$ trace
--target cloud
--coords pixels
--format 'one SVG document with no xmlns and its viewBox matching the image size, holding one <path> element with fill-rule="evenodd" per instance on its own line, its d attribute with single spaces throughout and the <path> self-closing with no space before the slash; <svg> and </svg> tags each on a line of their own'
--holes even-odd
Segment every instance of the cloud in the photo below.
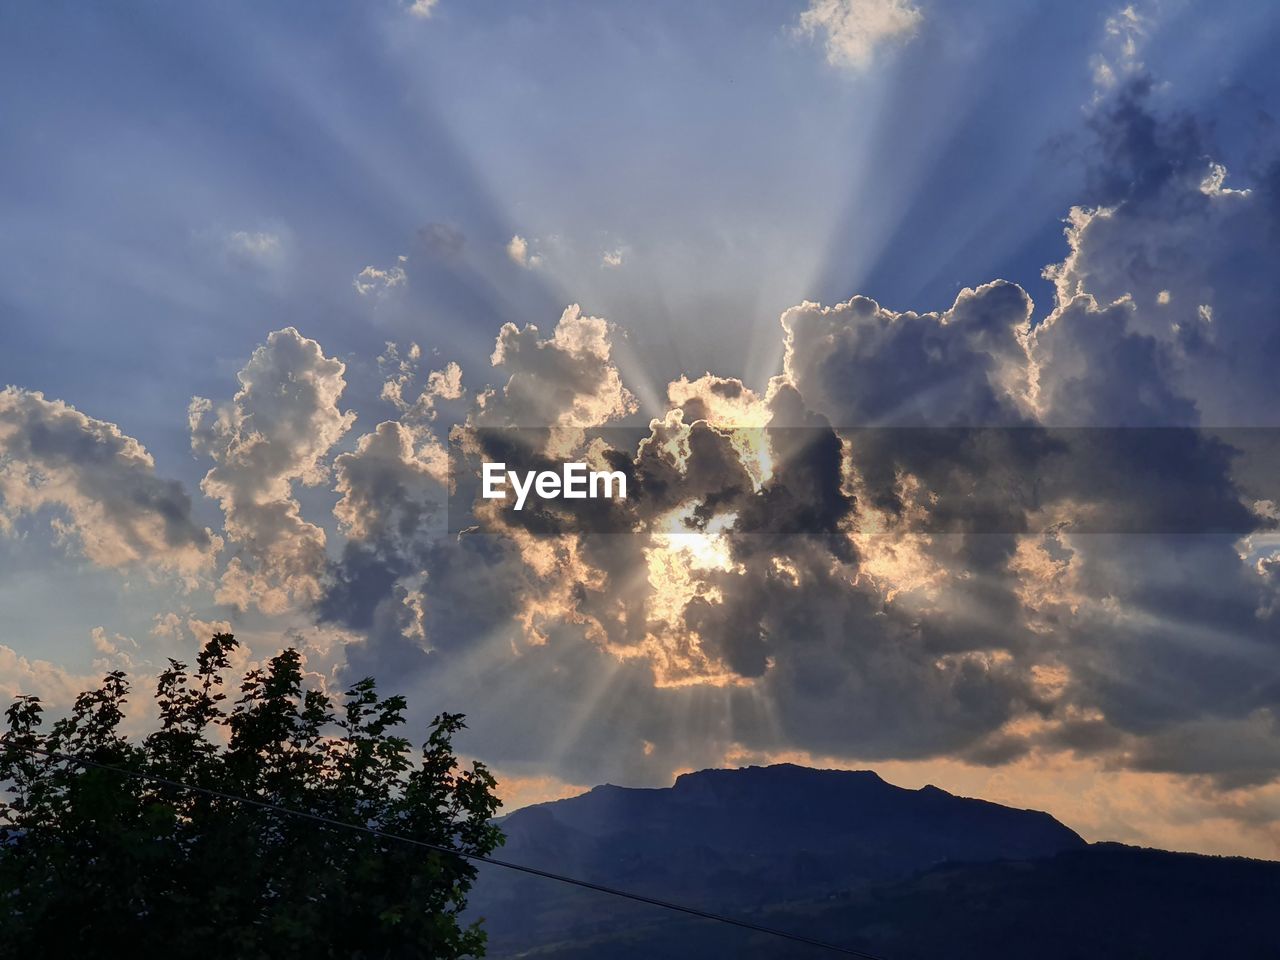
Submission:
<svg viewBox="0 0 1280 960">
<path fill-rule="evenodd" d="M 604 456 L 631 472 L 636 492 L 617 529 L 639 529 L 633 536 L 599 535 L 564 524 L 556 538 L 537 537 L 492 517 L 481 517 L 480 533 L 422 551 L 423 628 L 437 654 L 433 671 L 448 670 L 448 657 L 463 656 L 456 635 L 487 636 L 519 652 L 519 663 L 491 662 L 490 682 L 501 687 L 505 670 L 541 673 L 579 650 L 576 677 L 558 675 L 555 686 L 576 682 L 591 690 L 621 669 L 631 698 L 626 715 L 649 743 L 645 750 L 597 757 L 597 762 L 658 768 L 688 750 L 675 729 L 653 730 L 637 716 L 678 714 L 696 700 L 738 702 L 732 727 L 696 746 L 712 755 L 728 734 L 757 742 L 841 740 L 886 755 L 948 749 L 996 730 L 1036 699 L 1008 648 L 993 656 L 991 646 L 1017 648 L 1017 622 L 960 643 L 941 617 L 935 631 L 920 632 L 920 611 L 906 606 L 886 617 L 883 597 L 869 579 L 858 577 L 858 551 L 838 527 L 853 505 L 843 492 L 841 442 L 784 379 L 761 398 L 736 380 L 709 376 L 670 384 L 673 413 L 651 423 L 649 437 L 630 452 L 593 446 L 588 430 L 624 415 L 629 408 L 620 380 L 601 396 L 597 393 L 609 355 L 608 325 L 571 307 L 549 339 L 532 329 L 503 328 L 493 360 L 511 374 L 505 387 L 483 392 L 471 425 L 572 424 L 559 456 Z M 929 317 L 922 329 L 947 328 L 973 351 L 989 337 L 998 357 L 1022 351 L 1015 332 L 1029 310 L 1021 291 L 992 287 L 989 304 L 969 290 L 946 319 Z M 767 423 L 800 423 L 819 440 L 795 444 L 779 432 L 767 474 L 746 469 L 734 422 L 757 432 Z M 826 536 L 779 536 L 771 532 L 792 514 L 823 526 Z M 507 761 L 520 749 L 546 752 L 534 742 L 542 723 L 525 718 L 522 744 L 502 748 Z M 999 365 L 973 363 L 969 395 L 992 383 Z M 797 365 L 809 332 L 819 341 L 826 335 L 794 315 Z M 429 661 L 405 656 L 403 643 L 393 642 L 398 669 L 418 673 Z M 757 701 L 769 702 L 787 732 L 761 722 Z M 888 314 L 879 320 L 910 339 L 920 335 Z M 684 513 L 697 525 L 670 523 Z M 377 658 L 376 643 L 361 654 Z"/>
<path fill-rule="evenodd" d="M 647 776 L 738 743 L 760 750 L 797 748 L 876 761 L 949 755 L 998 769 L 1033 755 L 1068 757 L 1138 774 L 1200 778 L 1224 790 L 1269 783 L 1280 773 L 1280 760 L 1270 748 L 1275 690 L 1249 680 L 1280 667 L 1268 639 L 1276 586 L 1270 559 L 1242 556 L 1235 536 L 1073 534 L 1070 517 L 1094 517 L 1099 529 L 1139 516 L 1154 529 L 1189 503 L 1236 531 L 1249 528 L 1237 450 L 1202 433 L 1110 434 L 1097 428 L 1203 424 L 1203 409 L 1217 403 L 1220 424 L 1246 423 L 1265 410 L 1266 380 L 1230 382 L 1242 359 L 1221 344 L 1196 371 L 1184 340 L 1150 319 L 1185 302 L 1189 321 L 1230 328 L 1251 355 L 1266 355 L 1265 310 L 1238 311 L 1236 298 L 1261 283 L 1242 244 L 1264 242 L 1262 192 L 1230 191 L 1186 122 L 1154 119 L 1131 96 L 1096 118 L 1099 165 L 1088 179 L 1108 203 L 1073 213 L 1067 259 L 1050 270 L 1058 296 L 1046 320 L 1033 324 L 1031 299 L 1015 284 L 997 281 L 964 290 L 945 312 L 892 311 L 860 296 L 830 307 L 807 302 L 782 313 L 784 372 L 760 396 L 732 377 L 681 378 L 668 386 L 669 412 L 651 422 L 644 443 L 619 448 L 591 432 L 628 408 L 606 400 L 567 437 L 559 456 L 602 457 L 628 471 L 635 494 L 612 518 L 623 537 L 570 517 L 513 522 L 479 512 L 477 532 L 423 553 L 422 622 L 426 636 L 447 637 L 427 660 L 397 654 L 397 667 L 455 680 L 454 657 L 481 671 L 459 694 L 483 698 L 483 689 L 542 689 L 548 698 L 577 697 L 588 720 L 569 729 L 538 701 L 477 717 L 477 737 L 503 761 L 541 757 L 571 781 Z M 506 386 L 483 391 L 469 424 L 556 424 L 588 396 L 607 351 L 565 347 L 605 342 L 609 325 L 566 313 L 573 337 L 503 328 L 493 361 L 512 374 Z M 927 428 L 1026 427 L 1091 427 L 1062 449 L 994 443 L 956 446 L 951 460 L 914 441 Z M 994 532 L 908 533 L 911 516 L 972 516 L 977 503 Z M 1209 233 L 1224 255 L 1200 242 L 1207 213 L 1257 216 L 1236 248 L 1224 230 Z M 1010 497 L 1003 485 L 1007 471 L 1031 475 L 1044 468 L 1038 504 Z M 1035 512 L 1069 520 L 1039 536 L 1019 532 Z M 1089 241 L 1105 237 L 1135 245 L 1090 257 Z M 1252 389 L 1255 402 L 1222 403 L 1224 390 Z M 1194 274 L 1220 257 L 1222 270 L 1212 285 Z M 502 724 L 519 722 L 519 742 L 499 743 Z M 690 732 L 674 717 L 714 717 Z M 883 533 L 863 533 L 861 524 L 878 514 Z M 1164 469 L 1172 456 L 1186 471 L 1173 478 Z M 458 644 L 458 632 L 486 639 Z"/>
<path fill-rule="evenodd" d="M 425 524 L 440 505 L 447 478 L 446 454 L 437 443 L 418 450 L 413 431 L 399 422 L 387 421 L 378 425 L 374 432 L 361 437 L 354 452 L 341 454 L 335 459 L 336 490 L 342 496 L 333 510 L 349 540 L 411 543 L 419 537 Z"/>
<path fill-rule="evenodd" d="M 432 407 L 437 400 L 456 400 L 465 396 L 462 384 L 461 367 L 455 362 L 450 361 L 443 370 L 429 372 L 426 386 L 419 401 L 425 403 Z"/>
<path fill-rule="evenodd" d="M 427 224 L 417 232 L 418 243 L 423 252 L 430 257 L 447 260 L 455 259 L 462 254 L 466 241 L 465 234 L 455 225 L 437 222 Z"/>
<path fill-rule="evenodd" d="M 277 233 L 264 231 L 252 231 L 238 230 L 228 234 L 226 242 L 228 251 L 234 255 L 249 259 L 268 260 L 278 257 L 282 248 L 281 236 Z"/>
<path fill-rule="evenodd" d="M 501 327 L 491 358 L 491 364 L 509 375 L 502 389 L 492 389 L 480 395 L 473 422 L 480 426 L 527 426 L 568 430 L 598 426 L 633 412 L 638 405 L 634 396 L 624 385 L 612 358 L 611 325 L 602 318 L 586 316 L 576 304 L 565 309 L 550 337 L 542 337 L 537 326 L 530 324 L 520 329 L 510 322 Z"/>
<path fill-rule="evenodd" d="M 712 760 L 734 742 L 755 750 L 804 749 L 876 760 L 955 755 L 998 766 L 1035 751 L 1076 753 L 1137 770 L 1170 770 L 1169 754 L 1187 759 L 1176 773 L 1258 783 L 1270 759 L 1264 751 L 1238 751 L 1223 760 L 1157 745 L 1206 742 L 1267 709 L 1264 694 L 1240 698 L 1252 658 L 1222 659 L 1213 685 L 1185 636 L 1146 611 L 1164 609 L 1187 631 L 1206 595 L 1219 598 L 1222 622 L 1260 640 L 1268 627 L 1254 616 L 1270 585 L 1220 537 L 1191 547 L 1164 538 L 1136 547 L 1125 538 L 1017 535 L 1034 506 L 1004 492 L 1004 472 L 1047 467 L 1038 511 L 1106 510 L 1157 517 L 1185 501 L 1166 500 L 1157 458 L 1100 441 L 1059 451 L 991 442 L 957 449 L 950 460 L 914 440 L 924 427 L 1023 427 L 1040 424 L 1186 422 L 1194 406 L 1168 381 L 1158 345 L 1132 327 L 1128 300 L 1104 306 L 1086 292 L 1065 299 L 1036 327 L 1025 291 L 1000 281 L 961 291 L 948 311 L 895 313 L 861 297 L 830 307 L 805 302 L 781 315 L 784 369 L 761 396 L 730 376 L 682 377 L 667 387 L 670 410 L 624 444 L 599 429 L 629 416 L 635 404 L 611 361 L 611 324 L 570 307 L 548 338 L 535 327 L 503 327 L 491 361 L 507 382 L 479 391 L 455 436 L 515 424 L 545 430 L 547 451 L 624 470 L 632 483 L 630 500 L 587 514 L 509 518 L 477 505 L 474 528 L 451 540 L 429 528 L 425 477 L 406 421 L 384 423 L 362 447 L 368 467 L 345 509 L 353 537 L 324 603 L 326 614 L 367 635 L 351 652 L 355 668 L 413 678 L 437 695 L 487 704 L 473 714 L 475 744 L 498 763 L 544 763 L 568 781 L 665 776 L 673 766 Z M 1195 438 L 1183 455 L 1195 501 L 1244 526 L 1228 455 Z M 900 531 L 921 513 L 972 515 L 977 502 L 996 532 L 924 537 Z M 1173 704 L 1150 695 L 1144 674 L 1149 659 L 1169 666 L 1158 682 L 1179 690 Z M 1219 572 L 1202 596 L 1186 589 L 1183 570 L 1203 564 Z M 388 363 L 409 378 L 421 352 L 388 351 Z M 692 735 L 676 718 L 707 714 L 724 718 Z M 1105 467 L 1134 482 L 1098 492 L 1094 482 Z M 858 532 L 874 513 L 887 525 L 883 534 Z M 569 726 L 553 704 L 580 700 Z"/>
<path fill-rule="evenodd" d="M 412 0 L 407 6 L 408 13 L 416 18 L 427 19 L 433 15 L 438 4 L 438 0 Z"/>
<path fill-rule="evenodd" d="M 195 232 L 193 238 L 199 246 L 200 255 L 234 273 L 241 282 L 251 280 L 258 283 L 281 284 L 290 276 L 296 259 L 296 245 L 292 231 L 284 222 L 264 221 L 253 227 L 232 227 L 225 224 L 217 224 Z"/>
<path fill-rule="evenodd" d="M 1198 419 L 1196 404 L 1170 383 L 1166 372 L 1171 360 L 1167 346 L 1136 330 L 1134 300 L 1126 298 L 1102 307 L 1090 293 L 1066 298 L 1035 331 L 1031 339 L 1031 353 L 1036 365 L 1035 396 L 1043 422 L 1068 426 L 1119 426 L 1138 427 L 1194 425 Z"/>
<path fill-rule="evenodd" d="M 543 803 L 580 795 L 588 791 L 591 786 L 566 783 L 553 776 L 537 775 L 524 776 L 499 771 L 495 774 L 499 782 L 497 791 L 505 810 L 510 811 L 534 804 Z"/>
<path fill-rule="evenodd" d="M 1097 140 L 1084 203 L 1069 215 L 1063 259 L 1048 270 L 1056 300 L 1040 320 L 1022 287 L 1000 279 L 966 288 L 942 311 L 892 310 L 866 297 L 794 305 L 778 318 L 783 370 L 766 385 L 749 385 L 730 371 L 679 376 L 647 423 L 615 360 L 620 329 L 570 304 L 549 329 L 507 324 L 498 331 L 487 372 L 442 359 L 428 368 L 418 345 L 390 345 L 379 360 L 387 418 L 334 456 L 353 419 L 341 406 L 346 369 L 290 327 L 253 353 L 231 401 L 192 403 L 193 446 L 214 461 L 202 489 L 222 504 L 231 551 L 218 596 L 226 603 L 315 619 L 315 664 L 329 678 L 376 674 L 409 691 L 416 710 L 466 709 L 471 723 L 465 749 L 531 781 L 527 792 L 606 780 L 662 782 L 677 768 L 787 752 L 884 764 L 950 764 L 955 777 L 1018 777 L 1036 766 L 1237 796 L 1272 797 L 1280 765 L 1275 743 L 1280 662 L 1273 640 L 1280 587 L 1273 547 L 1237 535 L 1267 521 L 1249 513 L 1260 463 L 1225 437 L 1163 428 L 1269 423 L 1273 416 L 1275 212 L 1275 167 L 1244 191 L 1214 162 L 1198 124 L 1152 114 L 1139 83 L 1118 86 L 1091 117 Z M 510 456 L 583 460 L 625 472 L 629 500 L 514 518 L 482 503 L 447 502 L 446 448 L 491 452 L 503 427 L 529 427 L 537 443 Z M 1193 536 L 1107 534 L 1135 518 L 1150 530 L 1188 505 L 1233 534 Z M 302 516 L 296 484 L 332 485 L 340 550 Z M 1226 801 L 1169 806 L 1227 821 L 1263 813 Z M 445 230 L 422 240 L 444 258 L 462 249 Z M 1016 440 L 1044 426 L 1067 429 L 1039 443 Z M 515 261 L 530 266 L 532 245 L 524 242 Z M 1036 478 L 1034 498 L 1011 481 Z M 177 617 L 164 636 L 189 633 Z M 1094 809 L 1095 824 L 1122 823 Z"/>
<path fill-rule="evenodd" d="M 525 238 L 518 234 L 513 236 L 506 246 L 506 252 L 512 262 L 526 269 L 533 269 L 541 265 L 543 261 L 542 255 L 532 252 L 532 244 Z"/>
<path fill-rule="evenodd" d="M 139 645 L 134 639 L 118 633 L 109 636 L 103 626 L 97 626 L 91 629 L 91 639 L 94 650 L 100 655 L 94 662 L 95 669 L 103 672 L 118 669 L 135 674 L 143 665 L 135 658 L 139 650 Z"/>
<path fill-rule="evenodd" d="M 418 373 L 421 349 L 416 343 L 411 343 L 402 354 L 398 346 L 389 342 L 385 353 L 378 358 L 380 368 L 385 378 L 380 398 L 392 404 L 401 414 L 401 420 L 407 424 L 421 425 L 436 419 L 438 401 L 457 401 L 465 396 L 461 367 L 451 360 L 441 370 L 431 371 L 426 378 L 426 383 L 416 400 L 405 399 L 405 391 Z"/>
<path fill-rule="evenodd" d="M 46 706 L 68 708 L 80 691 L 94 687 L 97 678 L 90 675 L 76 676 L 61 666 L 44 660 L 31 660 L 19 654 L 10 647 L 0 644 L 0 698 L 7 702 L 18 695 L 38 696 Z"/>
<path fill-rule="evenodd" d="M 1256 682 L 1280 668 L 1270 640 L 1280 583 L 1265 545 L 1245 551 L 1237 536 L 1108 535 L 1130 520 L 1154 531 L 1188 505 L 1229 531 L 1262 527 L 1243 457 L 1227 435 L 1097 430 L 1264 422 L 1269 413 L 1267 305 L 1280 297 L 1262 265 L 1275 240 L 1272 186 L 1233 190 L 1194 122 L 1153 116 L 1135 83 L 1097 107 L 1089 202 L 1070 213 L 1063 261 L 1049 268 L 1056 302 L 1038 323 L 1024 289 L 1001 279 L 963 289 L 945 311 L 891 310 L 865 297 L 793 306 L 779 317 L 783 371 L 759 391 L 730 375 L 683 376 L 667 385 L 667 409 L 636 426 L 637 404 L 614 360 L 617 327 L 571 304 L 550 331 L 507 324 L 497 333 L 488 380 L 447 361 L 423 376 L 422 349 L 390 345 L 379 361 L 393 414 L 333 462 L 341 555 L 326 560 L 323 533 L 300 518 L 293 482 L 322 482 L 327 455 L 351 422 L 338 406 L 343 368 L 290 330 L 274 335 L 241 375 L 242 392 L 205 427 L 211 403 L 195 404 L 197 445 L 216 459 L 205 489 L 223 502 L 234 551 L 222 597 L 264 596 L 277 610 L 302 603 L 352 641 L 329 647 L 351 673 L 395 676 L 427 704 L 466 707 L 472 720 L 467 749 L 516 771 L 540 770 L 566 783 L 665 779 L 674 768 L 718 761 L 733 749 L 916 763 L 947 755 L 973 768 L 1004 770 L 1044 757 L 1154 777 L 1191 778 L 1223 790 L 1264 789 L 1280 772 L 1273 749 L 1275 686 Z M 625 471 L 628 501 L 515 518 L 483 503 L 449 502 L 453 535 L 444 533 L 446 438 L 468 453 L 494 452 L 492 428 L 529 427 L 538 442 L 503 456 L 573 458 Z M 325 385 L 289 402 L 288 430 L 254 422 L 258 404 L 307 381 Z M 1021 443 L 1027 427 L 1088 428 Z M 512 259 L 528 267 L 532 245 L 521 240 Z M 1035 497 L 1011 484 L 1035 476 Z"/>
<path fill-rule="evenodd" d="M 944 313 L 895 313 L 862 296 L 830 308 L 807 302 L 784 312 L 781 319 L 784 335 L 784 375 L 810 406 L 838 426 L 989 426 L 1017 424 L 1025 417 L 1024 398 L 1027 383 L 1026 346 L 1032 302 L 1018 285 L 998 281 L 960 292 L 952 308 Z"/>
<path fill-rule="evenodd" d="M 407 274 L 403 264 L 407 262 L 407 257 L 400 255 L 398 264 L 385 268 L 380 268 L 370 265 L 362 269 L 353 280 L 353 287 L 360 296 L 384 296 L 407 283 Z"/>
<path fill-rule="evenodd" d="M 172 611 L 154 615 L 150 636 L 168 643 L 174 649 L 188 650 L 197 649 L 212 636 L 218 633 L 232 633 L 236 631 L 230 621 L 224 620 L 211 621 L 202 619 L 193 615 L 190 610 L 185 610 L 182 615 Z"/>
<path fill-rule="evenodd" d="M 606 251 L 602 254 L 601 263 L 602 267 L 615 268 L 622 266 L 625 257 L 621 248 L 610 251 Z"/>
<path fill-rule="evenodd" d="M 1269 317 L 1280 291 L 1264 264 L 1280 254 L 1275 207 L 1268 196 L 1276 164 L 1266 167 L 1259 189 L 1226 190 L 1224 170 L 1209 159 L 1204 132 L 1187 116 L 1159 117 L 1146 106 L 1150 82 L 1139 76 L 1100 106 L 1092 122 L 1098 137 L 1097 161 L 1088 180 L 1098 205 L 1073 208 L 1067 224 L 1068 256 L 1045 271 L 1056 287 L 1057 306 L 1028 340 L 1038 416 L 1054 423 L 1165 427 L 1196 423 L 1215 427 L 1276 426 L 1273 367 L 1277 354 Z M 1277 669 L 1270 643 L 1275 586 L 1266 575 L 1269 558 L 1251 558 L 1234 537 L 1074 537 L 1067 534 L 1058 555 L 1073 582 L 1070 603 L 1054 611 L 1054 634 L 1073 681 L 1063 689 L 1063 711 L 1092 719 L 1068 719 L 1046 737 L 1079 753 L 1101 752 L 1119 767 L 1209 776 L 1222 788 L 1275 780 L 1280 760 L 1267 745 L 1274 719 L 1275 689 L 1248 679 Z M 1275 474 L 1271 459 L 1231 439 L 1249 435 L 1225 430 L 1227 457 L 1219 456 L 1207 438 L 1188 462 L 1201 462 L 1194 472 L 1161 477 L 1157 469 L 1130 495 L 1130 512 L 1160 501 L 1181 481 L 1195 484 L 1197 509 L 1208 513 L 1249 502 L 1252 473 Z"/>
<path fill-rule="evenodd" d="M 915 32 L 924 18 L 919 9 L 906 0 L 810 0 L 809 6 L 800 16 L 797 30 L 803 35 L 812 38 L 820 34 L 824 37 L 824 44 L 827 62 L 833 66 L 861 70 L 869 67 L 877 51 L 891 41 L 909 39 Z"/>
<path fill-rule="evenodd" d="M 407 254 L 398 255 L 395 262 L 387 266 L 367 265 L 353 278 L 352 284 L 357 294 L 363 297 L 386 298 L 408 286 L 411 270 L 438 265 L 448 267 L 456 264 L 462 257 L 466 239 L 461 230 L 451 224 L 431 222 L 417 231 L 412 250 L 413 257 Z"/>
<path fill-rule="evenodd" d="M 387 421 L 359 442 L 357 451 L 337 458 L 338 488 L 343 497 L 335 511 L 349 536 L 341 561 L 334 567 L 322 609 L 325 618 L 376 634 L 384 652 L 413 663 L 427 647 L 449 646 L 494 618 L 520 616 L 519 583 L 530 575 L 518 566 L 518 552 L 509 548 L 486 553 L 471 541 L 455 547 L 438 541 L 443 524 L 433 524 L 443 504 L 448 456 L 432 428 L 439 399 L 462 399 L 461 368 L 452 363 L 430 374 L 421 396 L 411 404 L 404 395 L 422 352 L 412 345 L 405 353 L 391 345 L 380 360 L 390 376 L 383 394 L 401 411 L 400 421 Z M 585 316 L 576 305 L 565 310 L 550 337 L 543 337 L 535 325 L 502 327 L 490 362 L 507 380 L 476 393 L 465 424 L 470 428 L 530 425 L 546 429 L 548 448 L 562 449 L 582 436 L 582 431 L 627 415 L 637 406 L 611 359 L 611 327 L 604 319 Z M 488 592 L 500 588 L 480 569 L 491 561 L 500 562 L 510 598 L 497 601 Z M 484 595 L 485 611 L 453 615 L 441 608 Z M 415 596 L 421 591 L 428 599 L 420 611 Z"/>
<path fill-rule="evenodd" d="M 1160 376 L 1193 406 L 1200 422 L 1210 426 L 1280 425 L 1280 412 L 1274 402 L 1274 371 L 1280 352 L 1270 319 L 1280 298 L 1280 278 L 1269 266 L 1280 254 L 1280 220 L 1276 198 L 1280 193 L 1280 161 L 1265 165 L 1255 189 L 1229 189 L 1226 169 L 1210 159 L 1206 133 L 1190 116 L 1158 117 L 1148 106 L 1150 81 L 1138 77 L 1099 107 L 1092 121 L 1098 140 L 1098 160 L 1089 177 L 1093 204 L 1072 208 L 1067 224 L 1068 257 L 1045 270 L 1063 305 L 1080 296 L 1091 296 L 1100 308 L 1123 301 L 1124 325 L 1132 337 L 1146 337 Z"/>
<path fill-rule="evenodd" d="M 1104 24 L 1103 50 L 1095 55 L 1092 60 L 1094 82 L 1098 97 L 1102 97 L 1109 91 L 1143 71 L 1143 65 L 1139 58 L 1142 46 L 1149 37 L 1154 24 L 1154 12 L 1137 4 L 1128 4 L 1107 18 Z"/>
<path fill-rule="evenodd" d="M 61 538 L 74 545 L 92 562 L 105 568 L 148 567 L 180 576 L 191 586 L 210 569 L 222 542 L 193 519 L 191 499 L 179 482 L 156 477 L 154 459 L 138 441 L 122 433 L 116 425 L 87 416 L 61 401 L 48 400 L 40 393 L 10 387 L 0 392 L 0 531 L 10 530 L 17 517 L 48 508 L 57 512 L 50 523 Z"/>
<path fill-rule="evenodd" d="M 218 599 L 242 609 L 255 605 L 267 613 L 280 613 L 295 604 L 318 600 L 325 566 L 325 531 L 301 518 L 299 502 L 293 497 L 293 484 L 316 485 L 327 479 L 326 453 L 348 431 L 355 415 L 341 410 L 338 403 L 345 386 L 345 364 L 325 356 L 319 344 L 289 327 L 271 334 L 238 375 L 240 388 L 231 401 L 215 408 L 208 399 L 194 398 L 189 409 L 193 449 L 214 459 L 215 465 L 200 484 L 204 494 L 218 500 L 224 513 L 226 536 L 237 548 L 221 577 Z"/>
</svg>

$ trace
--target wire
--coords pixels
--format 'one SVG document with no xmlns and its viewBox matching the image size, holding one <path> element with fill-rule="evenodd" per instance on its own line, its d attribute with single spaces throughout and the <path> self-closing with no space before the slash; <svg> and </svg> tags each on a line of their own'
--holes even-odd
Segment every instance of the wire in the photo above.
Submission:
<svg viewBox="0 0 1280 960">
<path fill-rule="evenodd" d="M 704 919 L 722 923 L 864 960 L 886 960 L 877 955 L 764 925 L 663 899 L 648 896 L 522 864 L 458 850 L 442 845 L 264 801 L 173 780 L 148 773 L 28 745 L 9 742 L 6 746 L 58 760 L 109 771 L 162 785 L 312 821 L 332 827 L 351 830 L 383 839 L 404 843 L 463 859 L 503 868 Z"/>
</svg>

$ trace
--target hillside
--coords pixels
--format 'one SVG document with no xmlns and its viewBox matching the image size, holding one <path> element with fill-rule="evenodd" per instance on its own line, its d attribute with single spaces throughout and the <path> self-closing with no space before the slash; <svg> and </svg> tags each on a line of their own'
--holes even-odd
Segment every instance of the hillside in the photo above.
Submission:
<svg viewBox="0 0 1280 960">
<path fill-rule="evenodd" d="M 748 911 L 779 904 L 848 894 L 906 880 L 937 865 L 1001 860 L 1026 861 L 1087 848 L 1083 839 L 1048 815 L 955 796 L 934 787 L 911 790 L 895 787 L 868 771 L 835 771 L 782 765 L 734 770 L 709 770 L 680 777 L 670 789 L 635 789 L 603 785 L 577 797 L 518 810 L 502 821 L 508 838 L 501 857 L 632 891 L 716 910 Z M 654 923 L 654 910 L 532 878 L 487 870 L 472 897 L 472 914 L 486 917 L 493 956 L 504 956 L 567 939 L 577 941 Z"/>
<path fill-rule="evenodd" d="M 1216 957 L 1256 960 L 1280 957 L 1280 932 L 1275 923 L 1275 906 L 1280 900 L 1280 864 L 1233 858 L 1219 858 L 1100 844 L 1038 860 L 938 866 L 905 881 L 830 896 L 822 900 L 749 913 L 751 920 L 866 951 L 889 960 L 1099 960 L 1141 958 L 1188 960 Z M 620 926 L 610 933 L 589 939 L 578 936 L 522 955 L 534 960 L 685 960 L 721 956 L 744 960 L 815 960 L 836 954 L 703 921 L 650 915 L 646 921 Z"/>
</svg>

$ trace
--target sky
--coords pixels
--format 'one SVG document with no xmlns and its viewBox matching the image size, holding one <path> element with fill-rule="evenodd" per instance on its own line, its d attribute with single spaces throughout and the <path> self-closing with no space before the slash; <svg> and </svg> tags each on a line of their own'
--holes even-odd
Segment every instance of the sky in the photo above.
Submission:
<svg viewBox="0 0 1280 960">
<path fill-rule="evenodd" d="M 314 682 L 337 690 L 367 674 L 408 697 L 416 724 L 445 709 L 469 715 L 462 749 L 496 768 L 509 806 L 570 794 L 598 782 L 661 786 L 686 769 L 784 760 L 877 770 L 888 779 L 1047 810 L 1089 838 L 1280 859 L 1280 558 L 1265 450 L 1280 413 L 1273 372 L 1280 357 L 1280 87 L 1273 65 L 1280 10 L 1247 0 L 1072 3 L 869 0 L 517 4 L 376 0 L 370 3 L 9 5 L 0 19 L 0 655 L 0 694 L 34 693 L 61 705 L 108 669 L 126 668 L 143 689 L 169 656 L 188 659 L 214 629 L 235 630 L 247 668 L 289 643 L 301 647 Z M 626 425 L 652 441 L 624 452 L 640 493 L 622 536 L 566 521 L 549 535 L 477 506 L 462 537 L 446 505 L 449 443 L 508 425 L 546 429 L 544 454 L 600 457 L 601 431 Z M 941 533 L 906 522 L 981 495 L 1015 454 L 985 448 L 952 473 L 914 455 L 899 427 L 1100 429 L 1042 505 L 998 504 L 1000 528 Z M 1257 428 L 1218 442 L 1197 431 L 1175 461 L 1135 454 L 1106 429 L 1149 430 Z M 1168 533 L 1173 491 L 1228 517 L 1222 530 Z M 784 422 L 832 440 L 785 451 Z M 877 451 L 858 444 L 865 427 L 890 428 Z"/>
</svg>

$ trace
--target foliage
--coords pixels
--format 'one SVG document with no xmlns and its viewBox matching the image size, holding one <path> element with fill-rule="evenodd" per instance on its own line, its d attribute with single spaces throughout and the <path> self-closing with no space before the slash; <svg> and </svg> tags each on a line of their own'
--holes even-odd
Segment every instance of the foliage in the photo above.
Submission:
<svg viewBox="0 0 1280 960">
<path fill-rule="evenodd" d="M 502 840 L 491 820 L 499 804 L 492 775 L 479 762 L 464 770 L 452 751 L 452 736 L 464 727 L 461 714 L 437 715 L 416 763 L 410 741 L 397 734 L 407 704 L 401 696 L 380 698 L 371 678 L 355 684 L 336 706 L 324 692 L 304 688 L 301 655 L 289 648 L 245 676 L 233 704 L 222 689 L 237 640 L 219 633 L 199 653 L 194 671 L 172 659 L 157 681 L 159 728 L 135 744 L 120 731 L 129 684 L 122 671 L 109 674 L 98 689 L 80 694 L 69 715 L 42 729 L 42 705 L 35 697 L 20 697 L 8 708 L 0 756 L 0 956 L 107 956 L 435 958 L 482 955 L 484 931 L 459 920 L 476 868 L 463 858 L 109 770 L 32 753 L 30 747 L 81 758 L 158 778 L 294 809 L 474 854 L 489 854 Z"/>
</svg>

